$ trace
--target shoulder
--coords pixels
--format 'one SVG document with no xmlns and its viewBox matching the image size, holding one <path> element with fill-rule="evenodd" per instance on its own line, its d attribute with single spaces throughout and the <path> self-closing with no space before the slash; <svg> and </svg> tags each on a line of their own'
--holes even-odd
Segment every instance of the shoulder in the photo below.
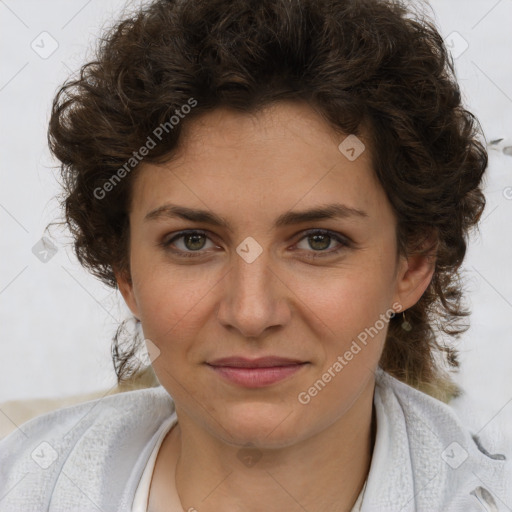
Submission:
<svg viewBox="0 0 512 512">
<path fill-rule="evenodd" d="M 411 438 L 419 439 L 427 435 L 433 435 L 440 440 L 455 439 L 461 437 L 468 440 L 471 448 L 476 448 L 485 456 L 494 460 L 512 458 L 512 437 L 505 432 L 499 433 L 495 430 L 489 430 L 490 434 L 498 437 L 492 439 L 488 437 L 487 432 L 476 432 L 463 421 L 452 406 L 437 399 L 402 382 L 388 373 L 378 368 L 376 383 L 380 400 L 392 408 L 400 407 L 404 415 L 404 419 L 412 426 L 419 427 L 409 432 Z M 498 450 L 506 451 L 507 455 L 492 454 L 489 452 Z M 483 444 L 491 448 L 485 451 Z"/>
<path fill-rule="evenodd" d="M 132 472 L 139 469 L 141 457 L 149 456 L 151 442 L 163 421 L 175 414 L 174 403 L 163 387 L 159 386 L 106 396 L 99 399 L 60 409 L 35 418 L 23 424 L 0 442 L 0 510 L 43 510 L 51 502 L 58 502 L 59 496 L 69 496 L 73 503 L 83 500 L 85 511 L 87 499 L 98 505 L 104 499 L 102 495 L 109 485 L 111 495 L 120 498 L 124 491 L 124 485 L 132 478 L 136 479 L 141 476 Z M 80 489 L 81 498 L 72 495 Z"/>
<path fill-rule="evenodd" d="M 374 400 L 377 413 L 394 443 L 401 448 L 389 449 L 392 456 L 404 466 L 409 465 L 414 488 L 419 490 L 414 497 L 419 511 L 422 506 L 435 504 L 439 509 L 451 511 L 463 505 L 466 511 L 488 510 L 479 504 L 484 503 L 498 511 L 501 503 L 512 504 L 512 438 L 490 439 L 485 431 L 475 432 L 463 423 L 452 407 L 400 381 L 379 368 L 376 375 L 376 390 Z"/>
</svg>

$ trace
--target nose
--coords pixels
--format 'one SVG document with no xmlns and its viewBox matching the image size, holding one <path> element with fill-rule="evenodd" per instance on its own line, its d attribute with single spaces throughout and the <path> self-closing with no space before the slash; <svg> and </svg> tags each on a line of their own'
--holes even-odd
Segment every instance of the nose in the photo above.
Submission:
<svg viewBox="0 0 512 512">
<path fill-rule="evenodd" d="M 254 261 L 250 262 L 236 254 L 230 270 L 223 281 L 222 295 L 217 311 L 217 318 L 224 327 L 237 330 L 246 338 L 256 339 L 264 336 L 267 331 L 272 331 L 288 322 L 291 315 L 287 296 L 291 293 L 273 269 L 269 260 L 268 251 L 264 250 Z"/>
</svg>

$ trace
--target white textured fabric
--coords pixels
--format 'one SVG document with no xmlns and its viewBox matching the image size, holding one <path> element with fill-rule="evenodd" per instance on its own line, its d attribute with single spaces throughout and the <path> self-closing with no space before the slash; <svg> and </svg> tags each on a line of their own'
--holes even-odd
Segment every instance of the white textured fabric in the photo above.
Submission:
<svg viewBox="0 0 512 512">
<path fill-rule="evenodd" d="M 504 437 L 493 441 L 493 446 L 501 446 L 501 454 L 490 454 L 486 452 L 481 440 L 473 438 L 472 434 L 461 422 L 450 406 L 416 390 L 378 369 L 377 376 L 378 386 L 374 395 L 377 423 L 376 440 L 362 512 L 509 512 L 512 508 L 512 437 Z"/>
<path fill-rule="evenodd" d="M 0 442 L 0 512 L 131 512 L 137 487 L 166 422 L 177 420 L 173 401 L 162 387 L 127 392 L 66 408 L 32 419 Z M 481 438 L 478 443 L 449 406 L 400 382 L 378 368 L 374 398 L 377 425 L 376 440 L 361 512 L 510 512 L 512 506 L 511 439 L 492 440 L 493 449 L 500 448 L 500 454 L 487 453 L 485 448 L 491 445 Z"/>
</svg>

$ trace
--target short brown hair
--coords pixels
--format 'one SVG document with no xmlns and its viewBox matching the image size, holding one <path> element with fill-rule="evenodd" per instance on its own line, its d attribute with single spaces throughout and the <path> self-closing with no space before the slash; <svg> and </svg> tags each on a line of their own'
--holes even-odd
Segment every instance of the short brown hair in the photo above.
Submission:
<svg viewBox="0 0 512 512">
<path fill-rule="evenodd" d="M 158 0 L 122 20 L 101 38 L 95 60 L 82 66 L 79 78 L 67 80 L 55 97 L 49 128 L 49 144 L 60 162 L 64 180 L 66 221 L 73 235 L 76 255 L 82 264 L 109 286 L 117 287 L 113 267 L 129 271 L 128 238 L 128 212 L 135 169 L 110 187 L 105 201 L 94 192 L 105 187 L 154 131 L 193 98 L 197 105 L 171 129 L 167 129 L 145 160 L 152 163 L 169 159 L 178 143 L 182 126 L 202 114 L 222 106 L 249 113 L 280 100 L 306 101 L 340 133 L 360 135 L 363 124 L 368 126 L 373 168 L 397 216 L 397 242 L 401 255 L 418 251 L 422 241 L 433 232 L 436 240 L 434 277 L 419 301 L 405 313 L 412 329 L 404 331 L 400 317 L 391 318 L 380 365 L 394 376 L 443 400 L 459 392 L 443 366 L 458 368 L 457 350 L 449 343 L 469 327 L 460 321 L 470 313 L 464 307 L 459 268 L 465 255 L 468 232 L 478 221 L 486 203 L 479 184 L 487 165 L 487 152 L 479 139 L 480 123 L 463 107 L 452 60 L 437 29 L 425 13 L 395 0 Z M 114 364 L 120 382 L 133 377 L 133 348 L 123 352 L 117 332 L 113 346 Z"/>
</svg>

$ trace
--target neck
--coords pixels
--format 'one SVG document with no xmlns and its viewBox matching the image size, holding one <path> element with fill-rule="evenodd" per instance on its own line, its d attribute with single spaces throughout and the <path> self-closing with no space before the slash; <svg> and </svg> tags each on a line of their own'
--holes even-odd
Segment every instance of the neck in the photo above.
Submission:
<svg viewBox="0 0 512 512">
<path fill-rule="evenodd" d="M 176 449 L 179 453 L 176 469 L 176 488 L 184 510 L 211 512 L 222 510 L 237 512 L 276 511 L 281 510 L 317 512 L 331 512 L 350 511 L 363 487 L 369 471 L 375 438 L 376 426 L 373 404 L 374 381 L 372 380 L 351 407 L 341 418 L 319 433 L 298 443 L 280 449 L 251 449 L 228 445 L 213 437 L 184 414 L 178 414 L 179 420 L 172 437 L 165 441 L 168 445 L 163 454 Z"/>
</svg>

